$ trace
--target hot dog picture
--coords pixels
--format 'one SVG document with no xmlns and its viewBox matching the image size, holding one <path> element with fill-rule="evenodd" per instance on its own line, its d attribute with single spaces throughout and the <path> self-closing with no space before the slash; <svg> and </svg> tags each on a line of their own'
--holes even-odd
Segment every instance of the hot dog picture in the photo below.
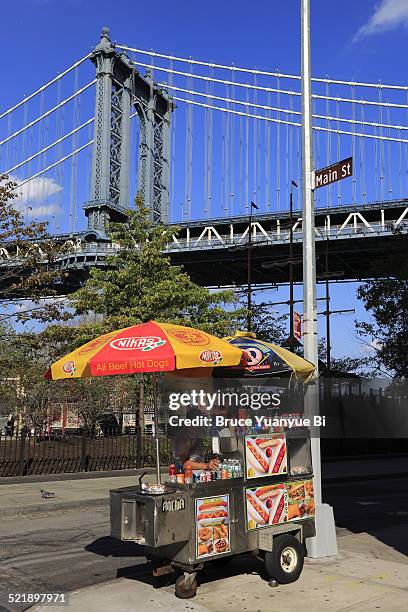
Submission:
<svg viewBox="0 0 408 612">
<path fill-rule="evenodd" d="M 287 452 L 285 434 L 264 434 L 266 435 L 250 436 L 246 437 L 246 462 L 247 478 L 257 478 L 277 474 L 287 473 Z"/>
<path fill-rule="evenodd" d="M 262 525 L 266 525 L 269 520 L 269 513 L 268 509 L 264 503 L 260 500 L 256 496 L 253 491 L 247 489 L 246 496 L 247 501 L 247 505 L 248 523 L 251 518 L 254 522 L 255 526 Z"/>
<path fill-rule="evenodd" d="M 258 487 L 254 489 L 247 489 L 246 493 L 247 505 L 247 522 L 249 530 L 269 525 L 281 523 L 287 521 L 287 492 L 283 483 Z"/>
<path fill-rule="evenodd" d="M 210 507 L 214 507 L 214 506 L 227 508 L 226 507 L 228 506 L 227 502 L 223 501 L 222 498 L 210 498 L 209 500 L 201 504 L 198 508 L 200 512 L 205 511 Z"/>
<path fill-rule="evenodd" d="M 197 557 L 211 556 L 224 553 L 230 551 L 229 540 L 229 495 L 220 495 L 222 496 L 202 498 L 195 500 Z"/>
<path fill-rule="evenodd" d="M 315 516 L 315 504 L 313 496 L 313 480 L 298 480 L 266 485 L 251 488 L 246 490 L 247 515 L 247 529 L 251 530 L 271 525 L 283 523 L 289 521 L 297 521 Z"/>
<path fill-rule="evenodd" d="M 262 449 L 260 449 L 252 439 L 246 441 L 246 454 L 248 463 L 252 465 L 258 473 L 263 474 L 268 473 L 269 463 L 268 458 Z"/>
<path fill-rule="evenodd" d="M 271 448 L 276 447 L 274 446 L 279 446 L 281 440 L 277 439 L 269 439 L 257 438 L 256 441 L 257 446 L 262 449 Z"/>
<path fill-rule="evenodd" d="M 269 517 L 269 524 L 277 524 L 285 521 L 287 517 L 287 497 L 285 489 L 280 489 L 275 493 L 277 493 L 272 500 Z"/>
<path fill-rule="evenodd" d="M 228 512 L 222 507 L 217 507 L 213 508 L 210 508 L 206 511 L 201 513 L 197 516 L 197 520 L 200 521 L 208 519 L 220 519 L 228 517 Z"/>
</svg>

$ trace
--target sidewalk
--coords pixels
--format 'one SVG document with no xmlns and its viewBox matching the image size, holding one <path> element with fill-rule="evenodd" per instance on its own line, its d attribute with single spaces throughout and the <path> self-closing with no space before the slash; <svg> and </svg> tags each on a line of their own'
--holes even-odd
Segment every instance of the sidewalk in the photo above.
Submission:
<svg viewBox="0 0 408 612">
<path fill-rule="evenodd" d="M 44 480 L 33 482 L 25 482 L 23 477 L 18 484 L 2 484 L 0 478 L 0 516 L 9 516 L 34 512 L 43 512 L 60 509 L 89 506 L 100 506 L 109 504 L 109 493 L 111 489 L 126 487 L 138 484 L 138 477 L 144 470 L 135 470 L 133 474 L 120 475 L 103 477 L 101 473 L 90 478 L 78 478 L 67 479 L 67 475 L 61 475 L 61 480 L 48 480 L 44 475 Z M 403 476 L 408 476 L 408 457 L 399 458 L 395 457 L 341 461 L 334 461 L 322 464 L 323 484 L 333 484 L 350 480 L 358 480 L 377 477 L 382 475 Z M 48 499 L 41 499 L 40 488 L 55 493 L 55 497 Z M 149 474 L 144 479 L 153 482 L 155 478 L 154 474 Z"/>
<path fill-rule="evenodd" d="M 184 601 L 175 598 L 173 586 L 155 590 L 146 580 L 124 578 L 82 589 L 69 594 L 68 607 L 56 606 L 54 608 L 74 612 L 120 612 L 124 610 L 150 612 L 161 610 L 207 612 L 239 612 L 246 610 L 253 612 L 290 612 L 294 610 L 308 608 L 314 612 L 326 611 L 337 612 L 343 611 L 369 612 L 373 610 L 402 612 L 407 610 L 408 564 L 381 559 L 381 547 L 386 546 L 369 536 L 373 541 L 370 548 L 375 550 L 371 555 L 361 552 L 357 553 L 345 546 L 341 550 L 338 558 L 312 562 L 306 558 L 304 570 L 298 582 L 273 588 L 258 575 L 263 565 L 258 561 L 245 557 L 233 559 L 226 569 L 209 568 L 202 575 L 196 598 Z M 36 606 L 30 612 L 48 612 L 48 607 Z"/>
</svg>

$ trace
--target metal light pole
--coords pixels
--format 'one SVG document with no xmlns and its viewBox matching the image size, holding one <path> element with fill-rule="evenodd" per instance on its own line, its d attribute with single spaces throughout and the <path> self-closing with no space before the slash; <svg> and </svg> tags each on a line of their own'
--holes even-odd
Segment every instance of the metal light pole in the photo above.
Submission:
<svg viewBox="0 0 408 612">
<path fill-rule="evenodd" d="M 303 227 L 303 298 L 304 320 L 304 357 L 316 365 L 316 375 L 318 375 L 318 353 L 316 291 L 316 265 L 315 242 L 314 197 L 312 130 L 311 54 L 310 49 L 310 0 L 301 0 L 301 75 L 302 97 L 302 198 L 303 209 L 302 213 Z M 337 554 L 337 547 L 333 511 L 329 505 L 322 503 L 321 486 L 321 469 L 320 438 L 314 433 L 311 439 L 311 448 L 314 483 L 316 515 L 315 519 L 316 531 L 316 536 L 308 539 L 307 546 L 309 557 L 320 558 Z M 318 381 L 308 385 L 305 396 L 305 412 L 308 416 L 319 415 L 319 392 Z"/>
</svg>

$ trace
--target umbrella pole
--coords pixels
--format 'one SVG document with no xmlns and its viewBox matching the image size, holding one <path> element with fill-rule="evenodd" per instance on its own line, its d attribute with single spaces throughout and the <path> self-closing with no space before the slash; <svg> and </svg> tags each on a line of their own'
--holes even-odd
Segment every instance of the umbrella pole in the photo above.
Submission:
<svg viewBox="0 0 408 612">
<path fill-rule="evenodd" d="M 155 438 L 156 460 L 156 470 L 157 484 L 161 484 L 160 465 L 160 456 L 159 433 L 159 419 L 157 401 L 157 375 L 154 371 L 152 380 L 153 386 L 153 398 L 154 416 Z"/>
</svg>

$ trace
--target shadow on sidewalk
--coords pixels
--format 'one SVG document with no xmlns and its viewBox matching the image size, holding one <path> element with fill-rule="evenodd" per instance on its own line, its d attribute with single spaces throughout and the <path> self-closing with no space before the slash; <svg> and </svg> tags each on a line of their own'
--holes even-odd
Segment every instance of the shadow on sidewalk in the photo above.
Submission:
<svg viewBox="0 0 408 612">
<path fill-rule="evenodd" d="M 132 542 L 125 542 L 109 536 L 104 536 L 94 541 L 85 547 L 85 550 L 92 553 L 106 557 L 112 556 L 113 557 L 145 557 L 144 551 L 144 547 Z"/>
<path fill-rule="evenodd" d="M 153 563 L 145 558 L 144 547 L 131 542 L 122 542 L 111 537 L 107 536 L 99 538 L 85 547 L 86 551 L 105 557 L 129 557 L 133 558 L 138 557 L 142 559 L 140 563 L 117 569 L 116 577 L 136 580 L 150 585 L 156 589 L 174 583 L 179 574 L 177 571 L 168 577 L 160 579 L 153 576 Z M 261 579 L 268 581 L 263 562 L 248 553 L 234 557 L 220 559 L 215 562 L 208 562 L 203 570 L 199 572 L 199 583 L 201 584 L 239 575 L 250 574 L 258 574 Z"/>
<path fill-rule="evenodd" d="M 339 484 L 332 486 L 323 485 L 323 500 L 333 506 L 336 526 L 344 529 L 353 534 L 368 533 L 379 541 L 404 555 L 408 556 L 408 478 L 389 478 L 382 475 L 377 478 Z"/>
</svg>

